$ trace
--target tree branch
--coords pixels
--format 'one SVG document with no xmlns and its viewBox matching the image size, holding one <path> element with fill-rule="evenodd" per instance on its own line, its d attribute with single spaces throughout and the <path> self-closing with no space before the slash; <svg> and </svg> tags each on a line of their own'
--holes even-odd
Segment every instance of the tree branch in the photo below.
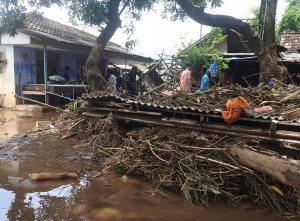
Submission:
<svg viewBox="0 0 300 221">
<path fill-rule="evenodd" d="M 108 15 L 109 15 L 107 24 L 106 26 L 98 37 L 97 36 L 96 42 L 102 46 L 105 47 L 106 44 L 111 38 L 114 34 L 117 29 L 117 28 L 121 26 L 121 20 L 119 14 L 119 8 L 121 0 L 110 0 L 108 4 Z"/>
<path fill-rule="evenodd" d="M 130 0 L 127 0 L 127 1 L 123 6 L 119 13 L 119 17 L 121 15 L 129 4 Z"/>
<path fill-rule="evenodd" d="M 258 55 L 263 44 L 262 40 L 260 38 L 258 33 L 248 24 L 239 19 L 237 19 L 231 16 L 221 15 L 215 15 L 207 13 L 204 12 L 202 8 L 195 7 L 190 1 L 182 0 L 175 0 L 187 14 L 187 15 L 195 21 L 201 24 L 209 26 L 226 28 L 235 30 L 241 34 L 247 39 L 250 46 L 252 48 L 256 55 Z"/>
</svg>

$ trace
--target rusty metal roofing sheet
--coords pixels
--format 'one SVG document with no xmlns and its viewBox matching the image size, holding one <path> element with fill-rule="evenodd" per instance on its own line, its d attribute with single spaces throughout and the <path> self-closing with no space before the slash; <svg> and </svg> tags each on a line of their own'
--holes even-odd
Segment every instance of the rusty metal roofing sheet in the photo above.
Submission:
<svg viewBox="0 0 300 221">
<path fill-rule="evenodd" d="M 85 100 L 89 100 L 107 102 L 111 102 L 109 101 L 116 102 L 121 102 L 129 104 L 134 104 L 155 108 L 172 110 L 177 111 L 177 110 L 184 111 L 189 111 L 208 114 L 210 113 L 217 114 L 221 115 L 220 112 L 216 111 L 213 109 L 202 109 L 198 107 L 190 106 L 170 106 L 160 105 L 148 102 L 147 103 L 128 99 L 113 95 L 109 95 L 93 96 L 86 95 L 82 97 Z M 285 119 L 280 115 L 276 115 L 258 114 L 259 113 L 251 114 L 244 114 L 246 113 L 242 114 L 251 118 L 275 121 L 288 121 Z M 288 122 L 290 122 L 299 123 L 300 126 L 300 120 L 300 119 L 296 119 Z"/>
</svg>

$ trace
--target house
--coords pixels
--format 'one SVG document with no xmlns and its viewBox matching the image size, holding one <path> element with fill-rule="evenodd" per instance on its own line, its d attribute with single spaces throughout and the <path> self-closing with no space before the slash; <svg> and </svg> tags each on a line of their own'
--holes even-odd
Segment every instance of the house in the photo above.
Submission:
<svg viewBox="0 0 300 221">
<path fill-rule="evenodd" d="M 248 84 L 255 85 L 259 84 L 259 63 L 257 58 L 248 44 L 244 36 L 237 32 L 231 29 L 222 29 L 223 35 L 226 35 L 226 38 L 222 41 L 214 46 L 218 50 L 223 53 L 223 57 L 229 61 L 228 65 L 230 69 L 223 71 L 233 79 L 233 83 L 238 83 L 244 86 L 248 86 Z M 276 45 L 277 49 L 278 59 L 278 63 L 287 67 L 289 74 L 291 75 L 294 82 L 299 82 L 299 78 L 295 76 L 299 71 L 300 59 L 291 59 L 290 56 L 294 56 L 299 48 L 300 41 L 295 39 L 299 39 L 300 34 L 292 33 L 283 33 L 282 38 L 281 45 Z M 199 47 L 215 32 L 212 31 L 205 36 L 201 39 L 194 43 Z"/>
<path fill-rule="evenodd" d="M 85 91 L 87 85 L 66 85 L 62 86 L 56 85 L 47 85 L 47 77 L 53 75 L 62 75 L 66 66 L 70 66 L 70 80 L 83 84 L 80 80 L 84 73 L 84 64 L 97 37 L 75 28 L 54 21 L 41 16 L 38 17 L 27 14 L 24 27 L 17 30 L 17 35 L 11 36 L 6 33 L 0 32 L 0 105 L 7 107 L 14 107 L 21 102 L 15 99 L 15 95 L 44 96 L 47 102 L 47 95 L 44 91 L 51 91 L 56 93 L 67 92 L 81 93 Z M 108 64 L 127 65 L 133 65 L 147 63 L 152 61 L 152 59 L 141 55 L 136 54 L 119 45 L 112 42 L 108 42 L 99 65 L 100 70 L 106 70 Z"/>
<path fill-rule="evenodd" d="M 279 43 L 287 49 L 287 51 L 283 54 L 285 54 L 285 58 L 290 59 L 300 60 L 300 33 L 298 32 L 290 32 L 292 33 L 284 32 L 286 33 L 281 33 L 281 43 Z"/>
</svg>

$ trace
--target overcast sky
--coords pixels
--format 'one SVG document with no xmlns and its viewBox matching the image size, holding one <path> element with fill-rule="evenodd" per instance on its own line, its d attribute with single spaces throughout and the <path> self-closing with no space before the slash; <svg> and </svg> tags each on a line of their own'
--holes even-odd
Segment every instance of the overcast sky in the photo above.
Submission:
<svg viewBox="0 0 300 221">
<path fill-rule="evenodd" d="M 175 54 L 182 41 L 186 44 L 191 41 L 199 40 L 200 36 L 200 24 L 197 23 L 190 19 L 186 20 L 184 23 L 180 22 L 171 22 L 167 20 L 161 19 L 161 14 L 162 8 L 158 6 L 155 12 L 144 13 L 141 21 L 134 22 L 135 26 L 134 34 L 131 39 L 137 39 L 138 43 L 133 50 L 135 52 L 153 58 L 158 58 L 158 54 L 164 53 L 170 55 Z M 208 12 L 215 14 L 219 14 L 230 15 L 235 17 L 244 19 L 251 18 L 250 10 L 251 8 L 260 4 L 260 0 L 223 0 L 224 4 L 221 8 L 205 10 Z M 61 23 L 70 25 L 66 11 L 60 8 L 55 7 L 44 11 L 44 16 L 51 19 L 61 22 Z M 127 35 L 123 33 L 125 29 L 119 29 L 111 40 L 116 43 L 124 46 L 127 39 Z M 277 15 L 277 19 L 280 18 L 287 4 L 286 4 L 285 0 L 278 0 Z M 98 34 L 97 30 L 85 27 L 77 27 L 96 35 Z M 211 28 L 203 25 L 202 34 L 203 35 L 209 32 Z M 122 24 L 126 23 L 124 20 Z"/>
</svg>

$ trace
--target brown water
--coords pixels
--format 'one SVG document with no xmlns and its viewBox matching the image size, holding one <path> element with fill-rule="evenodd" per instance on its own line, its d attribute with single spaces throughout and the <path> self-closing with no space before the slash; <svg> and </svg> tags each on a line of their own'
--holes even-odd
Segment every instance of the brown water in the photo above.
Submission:
<svg viewBox="0 0 300 221">
<path fill-rule="evenodd" d="M 181 220 L 222 221 L 259 220 L 274 221 L 283 219 L 274 215 L 269 211 L 249 204 L 249 209 L 238 209 L 223 203 L 215 203 L 209 208 L 198 206 L 193 206 L 187 203 L 180 194 L 157 191 L 147 183 L 131 177 L 122 177 L 109 173 L 97 178 L 90 180 L 83 177 L 79 180 L 68 180 L 37 182 L 30 181 L 27 174 L 45 172 L 72 172 L 85 168 L 89 161 L 90 154 L 84 149 L 72 148 L 79 142 L 72 140 L 61 140 L 55 135 L 23 136 L 24 132 L 33 128 L 37 119 L 16 112 L 0 110 L 1 125 L 0 126 L 0 140 L 2 144 L 0 151 L 0 221 L 9 220 L 83 220 L 156 220 Z"/>
</svg>

